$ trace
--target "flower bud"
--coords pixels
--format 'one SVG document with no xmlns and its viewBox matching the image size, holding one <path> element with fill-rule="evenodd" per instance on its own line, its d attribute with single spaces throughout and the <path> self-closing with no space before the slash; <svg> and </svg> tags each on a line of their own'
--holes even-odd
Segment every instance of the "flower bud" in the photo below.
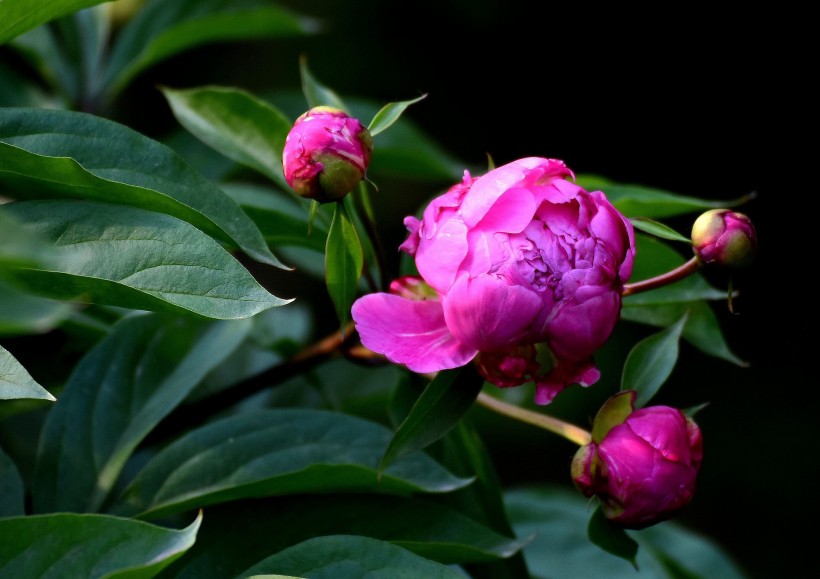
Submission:
<svg viewBox="0 0 820 579">
<path fill-rule="evenodd" d="M 625 528 L 641 529 L 671 517 L 690 502 L 693 496 L 702 459 L 702 437 L 699 427 L 680 410 L 666 406 L 655 406 L 629 411 L 634 403 L 635 391 L 627 391 L 615 395 L 611 400 L 625 396 L 630 398 L 625 412 L 624 404 L 606 404 L 596 418 L 593 427 L 593 440 L 579 449 L 572 461 L 571 473 L 574 484 L 584 496 L 598 498 L 607 519 Z"/>
<path fill-rule="evenodd" d="M 318 106 L 312 108 L 297 118 L 286 139 L 282 157 L 285 180 L 299 196 L 323 202 L 334 201 L 346 196 L 364 177 L 372 155 L 372 140 L 368 130 L 358 119 L 351 117 L 340 109 L 327 106 Z"/>
<path fill-rule="evenodd" d="M 731 268 L 740 268 L 748 266 L 755 259 L 757 241 L 755 229 L 751 221 L 746 215 L 726 209 L 714 209 L 705 212 L 697 218 L 692 227 L 691 238 L 694 251 L 698 258 L 705 264 L 714 264 Z"/>
</svg>

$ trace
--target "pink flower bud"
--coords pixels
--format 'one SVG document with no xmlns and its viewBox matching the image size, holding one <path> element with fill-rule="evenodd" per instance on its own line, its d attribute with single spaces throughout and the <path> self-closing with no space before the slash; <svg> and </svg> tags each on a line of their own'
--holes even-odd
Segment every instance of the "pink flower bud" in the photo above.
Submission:
<svg viewBox="0 0 820 579">
<path fill-rule="evenodd" d="M 690 502 L 695 492 L 696 482 L 702 459 L 702 437 L 699 427 L 680 410 L 666 406 L 652 406 L 629 412 L 625 418 L 617 415 L 623 408 L 610 412 L 614 417 L 598 415 L 593 431 L 593 441 L 578 450 L 572 462 L 571 472 L 574 485 L 587 497 L 596 497 L 600 500 L 603 512 L 608 519 L 625 528 L 641 529 L 671 517 Z M 631 395 L 630 406 L 634 401 L 634 390 L 616 396 Z M 597 428 L 600 419 L 605 428 Z"/>
<path fill-rule="evenodd" d="M 324 202 L 337 200 L 348 194 L 364 177 L 372 155 L 372 140 L 368 129 L 357 120 L 338 108 L 326 106 L 318 106 L 307 111 L 297 118 L 286 139 L 282 157 L 285 180 L 299 196 Z"/>
<path fill-rule="evenodd" d="M 733 268 L 740 268 L 748 266 L 755 259 L 757 242 L 755 229 L 751 221 L 746 215 L 726 209 L 714 209 L 705 212 L 698 217 L 692 226 L 691 238 L 694 252 L 704 264 L 713 264 Z"/>
</svg>

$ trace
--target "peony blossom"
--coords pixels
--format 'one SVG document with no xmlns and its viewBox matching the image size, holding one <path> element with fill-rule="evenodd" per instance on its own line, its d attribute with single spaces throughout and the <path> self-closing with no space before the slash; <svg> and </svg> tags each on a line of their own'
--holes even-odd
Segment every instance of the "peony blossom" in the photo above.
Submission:
<svg viewBox="0 0 820 579">
<path fill-rule="evenodd" d="M 652 406 L 629 412 L 623 421 L 611 426 L 599 439 L 580 448 L 573 459 L 572 476 L 574 484 L 587 497 L 595 496 L 600 499 L 604 515 L 610 520 L 626 528 L 640 529 L 669 518 L 690 502 L 694 494 L 697 477 L 702 460 L 702 435 L 696 423 L 677 409 L 666 406 Z M 630 405 L 634 402 L 634 391 L 627 391 L 615 396 L 631 396 Z"/>
<path fill-rule="evenodd" d="M 364 177 L 372 155 L 372 140 L 368 130 L 359 120 L 336 108 L 327 106 L 317 106 L 299 116 L 287 136 L 282 156 L 284 176 L 287 182 L 300 196 L 323 202 L 338 200 L 351 191 Z"/>
<path fill-rule="evenodd" d="M 363 346 L 415 371 L 425 373 L 463 366 L 473 360 L 486 380 L 503 388 L 533 381 L 536 385 L 536 403 L 547 404 L 569 384 L 591 385 L 600 378 L 591 356 L 608 339 L 620 314 L 622 287 L 631 274 L 635 250 L 633 228 L 600 191 L 588 192 L 574 182 L 574 175 L 561 160 L 533 157 L 520 159 L 475 178 L 465 171 L 463 181 L 429 203 L 420 219 L 410 216 L 404 222 L 410 233 L 400 249 L 413 256 L 420 278 L 394 282 L 390 293 L 376 293 L 361 297 L 353 304 L 352 315 Z"/>
<path fill-rule="evenodd" d="M 694 222 L 691 233 L 691 238 L 694 252 L 701 261 L 706 264 L 714 264 L 731 268 L 740 268 L 748 266 L 756 257 L 757 241 L 756 231 L 751 221 L 746 215 L 726 209 L 714 209 L 705 212 Z"/>
</svg>

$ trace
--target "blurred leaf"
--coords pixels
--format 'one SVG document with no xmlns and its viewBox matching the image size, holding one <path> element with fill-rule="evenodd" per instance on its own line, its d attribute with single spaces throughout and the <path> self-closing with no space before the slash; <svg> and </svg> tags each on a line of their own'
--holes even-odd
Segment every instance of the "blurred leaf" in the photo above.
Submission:
<svg viewBox="0 0 820 579">
<path fill-rule="evenodd" d="M 34 507 L 37 512 L 67 511 L 94 512 L 98 510 L 115 483 L 126 461 L 146 435 L 181 402 L 209 371 L 218 365 L 239 345 L 250 330 L 251 321 L 214 322 L 164 317 L 151 314 L 128 317 L 114 326 L 110 334 L 83 357 L 70 376 L 58 403 L 46 419 L 38 451 L 33 490 Z"/>
<path fill-rule="evenodd" d="M 372 119 L 368 127 L 371 136 L 375 136 L 393 125 L 400 117 L 407 107 L 424 99 L 427 95 L 426 94 L 417 98 L 409 100 L 389 103 L 383 106 Z"/>
<path fill-rule="evenodd" d="M 349 111 L 347 107 L 336 93 L 318 81 L 313 75 L 309 69 L 307 62 L 307 57 L 303 54 L 300 59 L 300 70 L 302 90 L 305 98 L 308 104 L 308 108 L 312 108 L 318 106 L 331 106 L 345 111 Z"/>
<path fill-rule="evenodd" d="M 21 399 L 41 399 L 54 401 L 55 397 L 34 380 L 28 372 L 17 360 L 13 355 L 0 345 L 0 400 Z"/>
<path fill-rule="evenodd" d="M 471 365 L 459 368 L 440 371 L 427 386 L 395 433 L 381 460 L 380 469 L 383 469 L 403 454 L 419 450 L 440 439 L 455 426 L 472 406 L 484 383 L 482 379 Z"/>
<path fill-rule="evenodd" d="M 106 92 L 109 100 L 121 91 L 136 75 L 171 56 L 204 44 L 270 38 L 283 38 L 311 33 L 318 30 L 318 22 L 271 3 L 230 0 L 149 0 L 125 26 L 113 45 L 108 65 L 95 91 L 99 94 Z"/>
<path fill-rule="evenodd" d="M 628 535 L 624 529 L 616 526 L 606 519 L 601 508 L 598 507 L 593 514 L 589 521 L 588 528 L 588 534 L 590 541 L 598 546 L 605 551 L 630 562 L 634 566 L 636 571 L 639 570 L 636 562 L 636 558 L 638 551 L 638 543 Z"/>
<path fill-rule="evenodd" d="M 56 252 L 46 240 L 31 231 L 6 213 L 0 211 L 0 277 L 4 274 L 4 270 L 9 267 L 45 267 L 53 264 L 56 257 Z"/>
<path fill-rule="evenodd" d="M 206 577 L 217 573 L 223 577 L 234 577 L 251 565 L 272 554 L 313 537 L 343 533 L 368 537 L 392 543 L 425 558 L 445 564 L 497 561 L 512 555 L 521 549 L 524 542 L 502 536 L 449 507 L 422 497 L 398 497 L 373 494 L 332 494 L 328 495 L 306 495 L 244 501 L 209 507 L 196 543 L 189 552 L 169 569 L 167 575 L 180 579 Z"/>
<path fill-rule="evenodd" d="M 185 128 L 204 142 L 230 159 L 256 170 L 269 178 L 287 191 L 291 190 L 284 178 L 282 166 L 282 153 L 287 135 L 292 125 L 291 121 L 278 110 L 266 102 L 245 91 L 228 87 L 209 86 L 183 90 L 161 88 L 176 118 Z"/>
<path fill-rule="evenodd" d="M 666 225 L 650 219 L 637 217 L 629 219 L 634 228 L 657 237 L 673 241 L 680 241 L 691 246 L 691 240 L 675 231 Z"/>
<path fill-rule="evenodd" d="M 24 492 L 24 485 L 18 469 L 13 460 L 0 448 L 0 518 L 7 517 L 16 516 L 25 514 Z"/>
<path fill-rule="evenodd" d="M 242 169 L 237 163 L 218 152 L 193 135 L 185 129 L 180 126 L 172 129 L 161 141 L 179 154 L 193 169 L 208 179 L 215 182 L 225 181 Z"/>
<path fill-rule="evenodd" d="M 688 314 L 684 314 L 677 322 L 661 331 L 642 340 L 633 347 L 624 364 L 621 382 L 621 390 L 634 390 L 638 393 L 635 402 L 635 408 L 639 408 L 645 405 L 656 393 L 670 375 L 678 359 L 678 345 L 682 330 L 688 318 Z"/>
<path fill-rule="evenodd" d="M 4 538 L 0 545 L 0 568 L 5 576 L 31 579 L 51 577 L 81 577 L 85 579 L 153 577 L 193 545 L 202 518 L 201 513 L 186 529 L 174 530 L 138 521 L 122 519 L 103 515 L 83 515 L 58 513 L 0 519 L 0 535 Z"/>
<path fill-rule="evenodd" d="M 31 80 L 24 77 L 0 61 L 0 107 L 27 107 L 60 108 L 61 104 L 56 95 L 48 94 Z"/>
<path fill-rule="evenodd" d="M 113 305 L 134 309 L 169 311 L 221 319 L 231 319 L 249 317 L 263 310 L 289 303 L 267 292 L 241 264 L 212 239 L 187 223 L 166 215 L 131 207 L 81 201 L 23 201 L 0 206 L 0 210 L 25 223 L 36 234 L 51 241 L 61 257 L 59 264 L 50 268 L 21 268 L 8 272 L 32 293 L 51 298 Z"/>
<path fill-rule="evenodd" d="M 343 202 L 337 202 L 327 239 L 325 257 L 326 284 L 328 292 L 336 310 L 343 334 L 350 318 L 350 311 L 352 304 L 356 297 L 363 266 L 363 252 L 360 240 L 349 214 Z"/>
<path fill-rule="evenodd" d="M 317 492 L 364 491 L 399 494 L 418 492 L 447 492 L 471 482 L 452 475 L 421 451 L 398 460 L 378 478 L 377 467 L 391 434 L 389 430 L 377 424 L 349 416 L 320 410 L 282 409 L 248 412 L 215 421 L 189 433 L 160 451 L 133 480 L 113 508 L 114 513 L 147 517 L 245 498 Z"/>
<path fill-rule="evenodd" d="M 699 198 L 682 195 L 655 188 L 632 184 L 615 183 L 599 176 L 589 175 L 577 175 L 577 183 L 588 190 L 602 190 L 613 205 L 627 217 L 638 217 L 660 219 L 702 211 L 714 208 L 730 208 L 747 202 L 751 196 L 746 196 L 731 200 L 716 200 Z"/>
<path fill-rule="evenodd" d="M 464 575 L 446 566 L 430 561 L 392 544 L 365 537 L 349 535 L 336 535 L 310 539 L 267 558 L 237 576 L 245 578 L 266 573 L 285 573 L 297 576 L 309 576 L 313 578 L 376 579 L 410 579 L 422 577 L 426 579 L 464 579 Z"/>
<path fill-rule="evenodd" d="M 745 575 L 722 549 L 708 539 L 690 531 L 673 521 L 667 521 L 640 531 L 627 531 L 628 535 L 638 542 L 639 548 L 636 560 L 640 573 L 628 562 L 603 551 L 588 540 L 587 527 L 590 515 L 590 502 L 577 492 L 560 488 L 520 488 L 508 491 L 505 496 L 509 514 L 518 535 L 536 534 L 535 540 L 523 548 L 531 574 L 531 579 L 576 579 L 580 577 L 604 577 L 612 579 L 681 579 L 681 574 L 669 573 L 668 561 L 676 562 L 680 570 L 684 570 L 692 577 L 731 579 L 744 579 Z"/>
<path fill-rule="evenodd" d="M 270 251 L 258 229 L 242 210 L 215 185 L 194 171 L 168 147 L 115 122 L 83 113 L 68 111 L 0 108 L 0 154 L 4 160 L 0 168 L 0 183 L 20 197 L 77 197 L 139 207 L 172 215 L 186 221 L 220 240 L 237 246 L 257 261 L 285 268 Z"/>
<path fill-rule="evenodd" d="M 81 92 L 81 81 L 79 67 L 79 63 L 72 60 L 72 54 L 62 45 L 61 38 L 57 38 L 57 28 L 50 26 L 40 26 L 25 33 L 13 40 L 10 45 L 40 76 L 45 86 L 51 94 L 51 99 L 62 99 L 64 108 L 69 108 L 79 100 Z M 22 103 L 17 106 L 32 106 L 38 103 Z"/>
<path fill-rule="evenodd" d="M 109 0 L 51 0 L 47 2 L 28 0 L 3 0 L 0 4 L 0 45 L 4 44 L 10 40 L 29 30 L 55 19 L 93 5 L 100 4 Z"/>
</svg>

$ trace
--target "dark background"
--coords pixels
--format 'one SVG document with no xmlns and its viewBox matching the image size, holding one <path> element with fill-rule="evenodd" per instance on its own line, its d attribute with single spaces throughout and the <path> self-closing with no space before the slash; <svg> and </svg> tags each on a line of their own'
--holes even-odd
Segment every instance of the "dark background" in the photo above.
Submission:
<svg viewBox="0 0 820 579">
<path fill-rule="evenodd" d="M 575 171 L 712 199 L 733 199 L 755 191 L 758 197 L 740 209 L 752 218 L 759 236 L 759 254 L 753 266 L 732 279 L 739 292 L 735 315 L 715 304 L 730 345 L 750 366 L 742 369 L 682 346 L 681 357 L 662 401 L 686 407 L 709 401 L 699 420 L 705 436 L 705 458 L 696 498 L 679 520 L 722 544 L 753 578 L 806 577 L 814 566 L 814 541 L 804 529 L 813 527 L 818 514 L 816 494 L 818 468 L 813 445 L 818 439 L 816 382 L 809 346 L 813 341 L 816 260 L 813 241 L 814 164 L 799 152 L 812 149 L 807 102 L 809 68 L 801 68 L 805 45 L 800 14 L 741 11 L 722 14 L 674 6 L 640 12 L 594 8 L 585 2 L 568 5 L 519 0 L 443 0 L 414 2 L 295 0 L 280 3 L 325 21 L 324 32 L 303 38 L 208 47 L 186 53 L 145 74 L 123 98 L 132 113 L 156 105 L 137 128 L 149 134 L 173 122 L 154 85 L 234 84 L 258 92 L 299 84 L 298 56 L 305 55 L 315 76 L 344 96 L 359 96 L 385 103 L 429 95 L 405 113 L 446 149 L 472 165 L 485 164 L 488 153 L 498 165 L 526 156 L 560 157 Z M 537 481 L 541 472 L 534 457 L 531 464 L 500 470 L 508 483 Z M 716 286 L 727 287 L 726 275 L 709 273 Z M 399 201 L 415 209 L 424 199 L 421 193 L 417 200 L 403 198 Z M 691 221 L 672 223 L 684 234 Z"/>
</svg>

